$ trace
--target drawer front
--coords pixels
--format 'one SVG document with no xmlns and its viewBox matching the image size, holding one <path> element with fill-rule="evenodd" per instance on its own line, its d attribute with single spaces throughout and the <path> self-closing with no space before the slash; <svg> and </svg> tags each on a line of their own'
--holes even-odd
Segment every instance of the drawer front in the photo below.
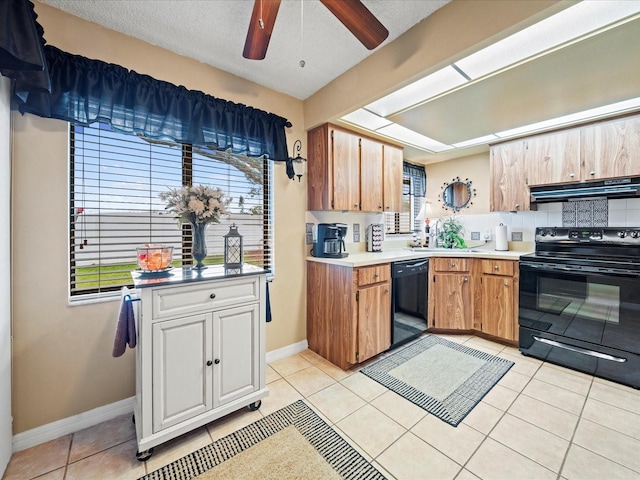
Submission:
<svg viewBox="0 0 640 480">
<path fill-rule="evenodd" d="M 440 272 L 467 272 L 469 269 L 469 260 L 464 258 L 446 258 L 442 257 L 433 259 L 432 260 L 435 271 Z"/>
<path fill-rule="evenodd" d="M 390 264 L 382 264 L 368 267 L 361 267 L 357 269 L 358 279 L 358 286 L 361 286 L 378 283 L 390 280 Z"/>
<path fill-rule="evenodd" d="M 250 277 L 202 283 L 194 283 L 177 287 L 162 288 L 153 292 L 153 318 L 164 318 L 189 313 L 211 311 L 219 308 L 259 301 L 260 296 L 259 279 L 256 275 Z"/>
<path fill-rule="evenodd" d="M 513 276 L 515 271 L 514 261 L 504 260 L 498 260 L 482 259 L 481 262 L 482 274 L 493 274 L 498 275 Z"/>
</svg>

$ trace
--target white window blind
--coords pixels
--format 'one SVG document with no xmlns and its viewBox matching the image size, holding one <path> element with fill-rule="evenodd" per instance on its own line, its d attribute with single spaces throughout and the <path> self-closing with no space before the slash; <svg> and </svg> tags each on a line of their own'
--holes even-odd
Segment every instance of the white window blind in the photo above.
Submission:
<svg viewBox="0 0 640 480">
<path fill-rule="evenodd" d="M 415 219 L 419 213 L 420 207 L 420 200 L 412 194 L 414 190 L 411 186 L 412 179 L 405 175 L 403 178 L 402 205 L 402 212 L 397 212 L 385 213 L 385 226 L 387 234 L 406 234 L 411 233 L 418 227 Z"/>
<path fill-rule="evenodd" d="M 217 151 L 207 147 L 185 145 L 114 132 L 109 125 L 96 123 L 88 127 L 70 125 L 70 292 L 72 296 L 95 294 L 118 290 L 124 285 L 132 285 L 130 271 L 136 268 L 136 247 L 150 243 L 174 246 L 173 267 L 191 266 L 191 228 L 187 225 L 180 227 L 158 196 L 160 192 L 185 185 L 203 184 L 220 188 L 231 198 L 230 215 L 222 217 L 220 223 L 208 225 L 206 233 L 207 253 L 205 264 L 224 263 L 224 236 L 234 222 L 243 238 L 244 261 L 270 270 L 273 261 L 272 202 L 271 180 L 272 161 Z"/>
</svg>

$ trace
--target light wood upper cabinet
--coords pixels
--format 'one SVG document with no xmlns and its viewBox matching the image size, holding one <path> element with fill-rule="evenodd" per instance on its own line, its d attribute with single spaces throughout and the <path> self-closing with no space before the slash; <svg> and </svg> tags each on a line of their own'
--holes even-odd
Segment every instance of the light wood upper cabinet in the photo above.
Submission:
<svg viewBox="0 0 640 480">
<path fill-rule="evenodd" d="M 348 133 L 338 130 L 332 129 L 330 133 L 331 148 L 330 153 L 331 157 L 330 164 L 333 177 L 333 182 L 331 208 L 338 210 L 356 210 L 360 208 L 360 173 L 359 160 L 360 146 L 359 139 Z"/>
<path fill-rule="evenodd" d="M 640 175 L 640 116 L 635 116 L 613 121 L 599 123 L 581 129 L 581 148 L 584 165 L 583 180 L 592 180 Z"/>
<path fill-rule="evenodd" d="M 383 149 L 383 192 L 384 212 L 402 212 L 402 199 L 403 153 L 402 149 L 384 144 Z"/>
<path fill-rule="evenodd" d="M 513 211 L 530 210 L 530 196 L 527 182 L 527 171 L 525 165 L 524 144 L 522 140 L 515 141 L 492 146 L 490 152 L 490 176 L 492 183 L 490 194 L 490 208 L 491 212 L 500 211 Z"/>
<path fill-rule="evenodd" d="M 361 210 L 371 212 L 383 212 L 383 191 L 381 187 L 383 179 L 383 144 L 366 138 L 360 138 L 360 186 Z"/>
<path fill-rule="evenodd" d="M 580 131 L 576 129 L 532 137 L 524 140 L 524 163 L 526 171 L 527 183 L 531 186 L 575 182 L 581 179 L 580 152 Z"/>
<path fill-rule="evenodd" d="M 308 132 L 308 174 L 307 178 L 308 190 L 308 210 L 318 210 L 364 211 L 368 212 L 401 211 L 402 199 L 402 150 L 329 124 L 325 124 Z M 385 152 L 390 153 L 385 160 Z M 385 208 L 385 201 L 390 208 Z"/>
</svg>

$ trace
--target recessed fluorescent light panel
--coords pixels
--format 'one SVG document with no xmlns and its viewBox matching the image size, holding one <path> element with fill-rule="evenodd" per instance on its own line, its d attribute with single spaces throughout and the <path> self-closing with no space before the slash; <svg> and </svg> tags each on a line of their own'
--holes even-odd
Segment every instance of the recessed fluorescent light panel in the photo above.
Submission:
<svg viewBox="0 0 640 480">
<path fill-rule="evenodd" d="M 627 0 L 585 0 L 475 53 L 455 63 L 455 65 L 472 79 L 476 79 L 519 62 L 526 59 L 588 34 L 611 24 L 640 13 L 640 2 Z"/>
<path fill-rule="evenodd" d="M 469 140 L 453 144 L 453 147 L 457 148 L 461 148 L 488 143 L 493 140 L 497 140 L 499 138 L 493 134 L 488 135 Z"/>
<path fill-rule="evenodd" d="M 372 113 L 364 109 L 359 109 L 340 118 L 341 119 L 352 124 L 371 130 L 376 130 L 380 128 L 391 124 L 392 122 L 386 119 Z"/>
<path fill-rule="evenodd" d="M 395 123 L 377 130 L 376 132 L 386 136 L 414 146 L 423 149 L 434 152 L 439 152 L 452 149 L 453 147 L 442 143 L 411 130 Z"/>
<path fill-rule="evenodd" d="M 381 116 L 388 116 L 404 109 L 422 102 L 454 88 L 467 82 L 467 79 L 452 67 L 448 66 L 440 70 L 398 90 L 380 99 L 365 106 L 366 109 L 375 113 Z"/>
<path fill-rule="evenodd" d="M 632 99 L 571 114 L 508 130 L 496 133 L 497 137 L 510 137 L 534 132 L 560 126 L 597 118 L 609 115 L 622 113 L 640 108 L 640 97 Z"/>
</svg>

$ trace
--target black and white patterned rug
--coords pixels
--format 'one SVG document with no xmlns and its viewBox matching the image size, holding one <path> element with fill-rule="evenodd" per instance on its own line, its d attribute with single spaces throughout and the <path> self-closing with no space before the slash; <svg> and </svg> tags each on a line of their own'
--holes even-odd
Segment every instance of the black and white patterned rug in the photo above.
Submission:
<svg viewBox="0 0 640 480">
<path fill-rule="evenodd" d="M 384 476 L 363 457 L 301 400 L 294 403 L 275 412 L 172 463 L 141 478 L 140 480 L 190 480 L 202 474 L 213 473 L 216 466 L 225 467 L 224 462 L 231 462 L 234 457 L 249 454 L 241 463 L 251 463 L 251 448 L 293 427 L 311 445 L 328 465 L 337 478 L 360 480 L 385 480 Z M 284 474 L 271 474 L 265 471 L 255 472 L 227 470 L 218 478 L 241 478 L 245 480 L 256 478 L 301 478 L 296 472 L 296 461 L 303 462 L 303 457 L 298 460 L 289 458 L 290 466 L 286 468 Z M 278 460 L 274 453 L 274 461 L 270 464 L 275 467 Z"/>
<path fill-rule="evenodd" d="M 514 362 L 432 335 L 428 335 L 414 343 L 393 353 L 362 369 L 361 372 L 451 425 L 457 426 L 475 406 L 507 372 Z"/>
</svg>

